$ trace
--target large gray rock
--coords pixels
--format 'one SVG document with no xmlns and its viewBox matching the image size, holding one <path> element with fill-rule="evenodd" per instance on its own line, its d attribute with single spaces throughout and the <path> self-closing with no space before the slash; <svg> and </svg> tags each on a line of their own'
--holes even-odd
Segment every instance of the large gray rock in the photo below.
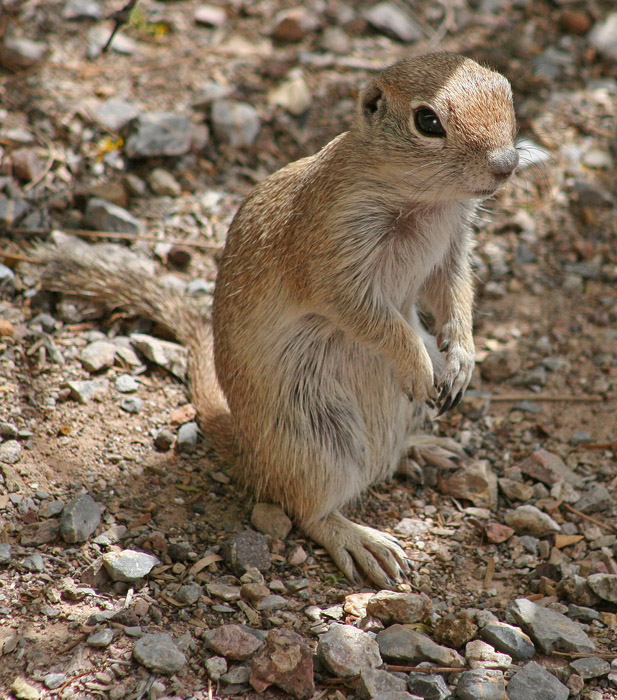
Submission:
<svg viewBox="0 0 617 700">
<path fill-rule="evenodd" d="M 361 670 L 359 678 L 356 685 L 356 691 L 363 700 L 370 700 L 375 697 L 380 697 L 383 692 L 394 691 L 402 692 L 406 691 L 406 681 L 386 671 L 373 668 L 365 668 Z"/>
<path fill-rule="evenodd" d="M 414 664 L 429 660 L 441 665 L 462 668 L 465 664 L 464 659 L 455 651 L 437 644 L 427 636 L 406 625 L 395 624 L 380 632 L 376 637 L 382 657 L 388 661 L 395 663 Z"/>
<path fill-rule="evenodd" d="M 617 575 L 600 573 L 601 574 L 593 574 L 587 578 L 587 583 L 591 589 L 598 597 L 611 603 L 617 604 Z"/>
<path fill-rule="evenodd" d="M 166 112 L 141 114 L 129 123 L 129 131 L 125 146 L 125 153 L 130 158 L 140 158 L 162 156 L 178 156 L 187 153 L 191 148 L 192 130 L 191 122 L 185 117 Z"/>
<path fill-rule="evenodd" d="M 82 542 L 87 540 L 95 531 L 98 527 L 101 521 L 101 508 L 91 496 L 87 494 L 82 494 L 71 501 L 64 507 L 60 523 L 60 533 L 65 542 L 70 543 Z"/>
<path fill-rule="evenodd" d="M 570 691 L 559 680 L 540 665 L 532 661 L 514 675 L 510 681 L 507 688 L 509 700 L 553 700 L 567 700 Z"/>
<path fill-rule="evenodd" d="M 486 641 L 493 645 L 498 650 L 508 654 L 515 659 L 520 660 L 526 660 L 532 658 L 535 653 L 535 648 L 529 636 L 517 627 L 506 623 L 494 621 L 496 622 L 491 622 L 481 629 L 480 636 Z"/>
<path fill-rule="evenodd" d="M 518 599 L 512 606 L 510 611 L 515 620 L 527 631 L 537 646 L 546 654 L 550 653 L 554 650 L 586 653 L 595 651 L 595 645 L 589 638 L 578 623 L 555 611 L 536 604 L 526 599 Z"/>
<path fill-rule="evenodd" d="M 448 700 L 452 696 L 442 676 L 436 674 L 410 673 L 407 682 L 408 689 L 411 693 L 420 697 L 426 700 Z"/>
<path fill-rule="evenodd" d="M 186 657 L 178 648 L 174 643 L 170 635 L 165 633 L 158 633 L 154 634 L 146 634 L 137 641 L 133 650 L 133 656 L 139 663 L 156 672 L 166 674 L 173 674 L 182 668 L 186 662 Z"/>
<path fill-rule="evenodd" d="M 607 675 L 611 670 L 611 666 L 608 661 L 605 660 L 598 657 L 585 657 L 572 661 L 570 664 L 571 668 L 584 679 L 588 679 L 600 677 Z"/>
<path fill-rule="evenodd" d="M 381 667 L 382 661 L 378 644 L 368 633 L 349 625 L 333 624 L 325 634 L 319 636 L 318 654 L 323 661 L 336 677 L 344 678 L 358 675 L 362 669 Z"/>
<path fill-rule="evenodd" d="M 456 692 L 456 696 L 461 700 L 477 700 L 480 698 L 483 700 L 508 700 L 503 673 L 497 670 L 483 669 L 473 669 L 460 674 L 458 681 Z"/>
</svg>

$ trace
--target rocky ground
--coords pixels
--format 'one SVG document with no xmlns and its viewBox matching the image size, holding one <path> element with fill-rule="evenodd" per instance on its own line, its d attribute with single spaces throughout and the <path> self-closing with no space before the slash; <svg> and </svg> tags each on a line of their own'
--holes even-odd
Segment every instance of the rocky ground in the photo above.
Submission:
<svg viewBox="0 0 617 700">
<path fill-rule="evenodd" d="M 283 698 L 476 699 L 523 700 L 617 699 L 617 520 L 615 463 L 617 424 L 617 230 L 616 215 L 617 15 L 611 0 L 350 3 L 312 0 L 292 10 L 277 0 L 229 0 L 210 7 L 193 0 L 140 2 L 105 53 L 119 2 L 89 0 L 4 0 L 0 5 L 0 498 L 0 696 L 12 698 Z M 520 129 L 521 169 L 476 222 L 478 370 L 462 406 L 434 423 L 434 432 L 459 440 L 469 457 L 453 470 L 427 465 L 424 487 L 397 481 L 374 488 L 348 514 L 399 536 L 414 565 L 408 583 L 391 592 L 359 588 L 343 581 L 326 555 L 296 531 L 281 511 L 249 502 L 203 445 L 182 382 L 185 354 L 148 321 L 41 290 L 33 243 L 67 233 L 129 246 L 175 284 L 209 302 L 224 233 L 240 200 L 255 182 L 290 160 L 312 153 L 349 124 L 357 91 L 375 69 L 406 55 L 436 49 L 458 50 L 498 68 L 513 82 Z"/>
</svg>

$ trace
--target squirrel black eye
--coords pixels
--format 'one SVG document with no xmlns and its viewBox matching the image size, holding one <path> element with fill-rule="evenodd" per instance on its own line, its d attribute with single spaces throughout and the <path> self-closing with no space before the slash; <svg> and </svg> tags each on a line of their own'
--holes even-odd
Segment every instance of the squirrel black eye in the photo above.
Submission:
<svg viewBox="0 0 617 700">
<path fill-rule="evenodd" d="M 420 107 L 414 111 L 414 123 L 419 132 L 426 136 L 433 137 L 444 137 L 446 133 L 437 115 L 432 109 L 425 107 Z"/>
</svg>

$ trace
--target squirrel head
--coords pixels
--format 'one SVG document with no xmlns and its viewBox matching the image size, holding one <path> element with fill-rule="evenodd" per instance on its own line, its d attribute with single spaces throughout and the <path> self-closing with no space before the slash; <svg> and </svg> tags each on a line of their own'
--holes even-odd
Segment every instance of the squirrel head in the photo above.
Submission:
<svg viewBox="0 0 617 700">
<path fill-rule="evenodd" d="M 352 132 L 365 145 L 378 172 L 388 178 L 399 178 L 399 186 L 409 190 L 412 197 L 434 201 L 456 199 L 481 199 L 492 195 L 512 174 L 518 164 L 518 153 L 514 144 L 516 125 L 510 83 L 500 74 L 483 67 L 471 59 L 452 53 L 435 53 L 402 60 L 378 74 L 360 95 Z"/>
</svg>

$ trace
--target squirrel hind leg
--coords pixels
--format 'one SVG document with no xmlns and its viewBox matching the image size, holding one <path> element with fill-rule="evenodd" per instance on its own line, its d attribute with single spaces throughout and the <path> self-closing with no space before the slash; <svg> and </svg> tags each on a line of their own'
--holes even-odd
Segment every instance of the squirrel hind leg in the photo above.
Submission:
<svg viewBox="0 0 617 700">
<path fill-rule="evenodd" d="M 360 525 L 347 519 L 339 511 L 334 511 L 321 520 L 304 528 L 306 533 L 316 542 L 325 547 L 336 564 L 351 582 L 360 582 L 364 576 L 380 588 L 392 588 L 396 583 L 400 583 L 410 570 L 408 558 L 398 541 L 392 536 L 372 528 Z"/>
<path fill-rule="evenodd" d="M 459 467 L 461 461 L 468 456 L 462 447 L 455 441 L 449 438 L 427 435 L 416 434 L 409 438 L 406 447 L 406 453 L 400 462 L 395 473 L 400 476 L 408 478 L 413 484 L 423 484 L 425 479 L 424 467 L 428 465 L 441 470 L 453 470 Z"/>
</svg>

